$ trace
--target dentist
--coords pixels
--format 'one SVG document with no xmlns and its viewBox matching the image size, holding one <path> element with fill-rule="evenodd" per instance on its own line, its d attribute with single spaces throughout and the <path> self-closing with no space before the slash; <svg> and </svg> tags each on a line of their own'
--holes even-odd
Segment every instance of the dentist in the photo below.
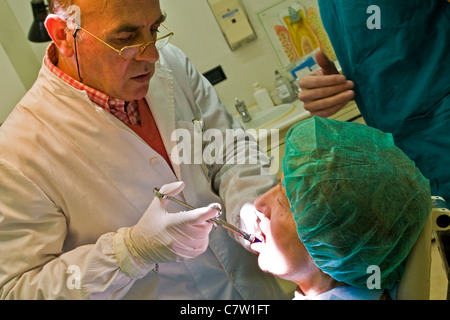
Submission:
<svg viewBox="0 0 450 320">
<path fill-rule="evenodd" d="M 239 123 L 228 114 L 212 87 L 179 49 L 167 43 L 173 33 L 163 25 L 165 17 L 157 0 L 49 0 L 51 12 L 45 23 L 52 40 L 35 84 L 18 104 L 0 129 L 0 297 L 4 299 L 248 299 L 286 298 L 273 277 L 258 271 L 256 256 L 247 251 L 221 228 L 214 230 L 208 220 L 218 213 L 211 203 L 221 205 L 229 222 L 239 225 L 241 207 L 275 184 L 272 176 L 261 174 L 264 164 L 233 164 L 216 162 L 209 165 L 173 162 L 179 151 L 171 136 L 176 129 L 194 130 L 193 119 L 199 120 L 203 130 L 214 128 L 222 130 L 240 128 Z M 179 197 L 199 209 L 184 212 L 182 208 L 154 197 L 152 190 L 156 187 L 166 194 Z M 251 149 L 263 157 L 254 141 L 231 149 L 236 156 Z"/>
</svg>

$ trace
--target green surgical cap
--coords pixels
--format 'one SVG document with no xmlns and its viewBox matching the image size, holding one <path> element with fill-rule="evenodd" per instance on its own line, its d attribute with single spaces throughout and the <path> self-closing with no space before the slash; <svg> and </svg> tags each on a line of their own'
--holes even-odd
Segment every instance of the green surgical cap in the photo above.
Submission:
<svg viewBox="0 0 450 320">
<path fill-rule="evenodd" d="M 367 270 L 369 266 L 379 266 L 381 273 L 381 288 L 390 289 L 399 281 L 404 269 L 404 261 L 417 239 L 431 211 L 431 198 L 429 182 L 402 151 L 395 146 L 391 135 L 361 124 L 312 117 L 293 126 L 286 135 L 285 155 L 282 162 L 284 176 L 283 183 L 297 227 L 297 233 L 317 266 L 336 280 L 361 288 L 367 287 L 367 280 L 373 273 Z"/>
</svg>

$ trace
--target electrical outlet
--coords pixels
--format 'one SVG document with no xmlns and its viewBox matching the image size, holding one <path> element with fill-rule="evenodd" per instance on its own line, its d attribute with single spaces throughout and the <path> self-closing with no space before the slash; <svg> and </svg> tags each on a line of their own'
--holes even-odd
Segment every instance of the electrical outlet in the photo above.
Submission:
<svg viewBox="0 0 450 320">
<path fill-rule="evenodd" d="M 209 82 L 213 85 L 214 85 L 227 79 L 225 75 L 221 66 L 218 66 L 202 74 L 209 80 Z"/>
</svg>

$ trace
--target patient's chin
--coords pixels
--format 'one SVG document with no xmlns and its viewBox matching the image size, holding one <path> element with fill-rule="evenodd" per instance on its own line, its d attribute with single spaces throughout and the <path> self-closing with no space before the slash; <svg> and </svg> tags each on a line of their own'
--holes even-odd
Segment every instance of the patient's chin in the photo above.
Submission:
<svg viewBox="0 0 450 320">
<path fill-rule="evenodd" d="M 281 253 L 274 249 L 269 246 L 264 246 L 267 248 L 261 248 L 261 250 L 258 259 L 258 264 L 261 270 L 268 273 L 281 277 L 289 272 L 289 265 L 284 257 Z"/>
</svg>

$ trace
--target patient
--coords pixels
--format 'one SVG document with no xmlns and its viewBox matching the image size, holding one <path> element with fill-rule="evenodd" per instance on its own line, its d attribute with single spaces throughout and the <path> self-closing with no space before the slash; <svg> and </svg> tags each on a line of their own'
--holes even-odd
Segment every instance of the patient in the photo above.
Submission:
<svg viewBox="0 0 450 320">
<path fill-rule="evenodd" d="M 431 210 L 431 199 L 429 183 L 411 161 L 394 145 L 391 135 L 360 124 L 343 122 L 314 117 L 294 125 L 287 134 L 285 155 L 282 166 L 283 171 L 282 182 L 255 200 L 263 243 L 252 244 L 252 249 L 259 254 L 258 262 L 261 269 L 297 284 L 295 299 L 370 299 L 393 298 L 404 267 L 404 261 L 418 237 Z M 373 270 L 374 265 L 380 271 L 377 275 Z"/>
</svg>

